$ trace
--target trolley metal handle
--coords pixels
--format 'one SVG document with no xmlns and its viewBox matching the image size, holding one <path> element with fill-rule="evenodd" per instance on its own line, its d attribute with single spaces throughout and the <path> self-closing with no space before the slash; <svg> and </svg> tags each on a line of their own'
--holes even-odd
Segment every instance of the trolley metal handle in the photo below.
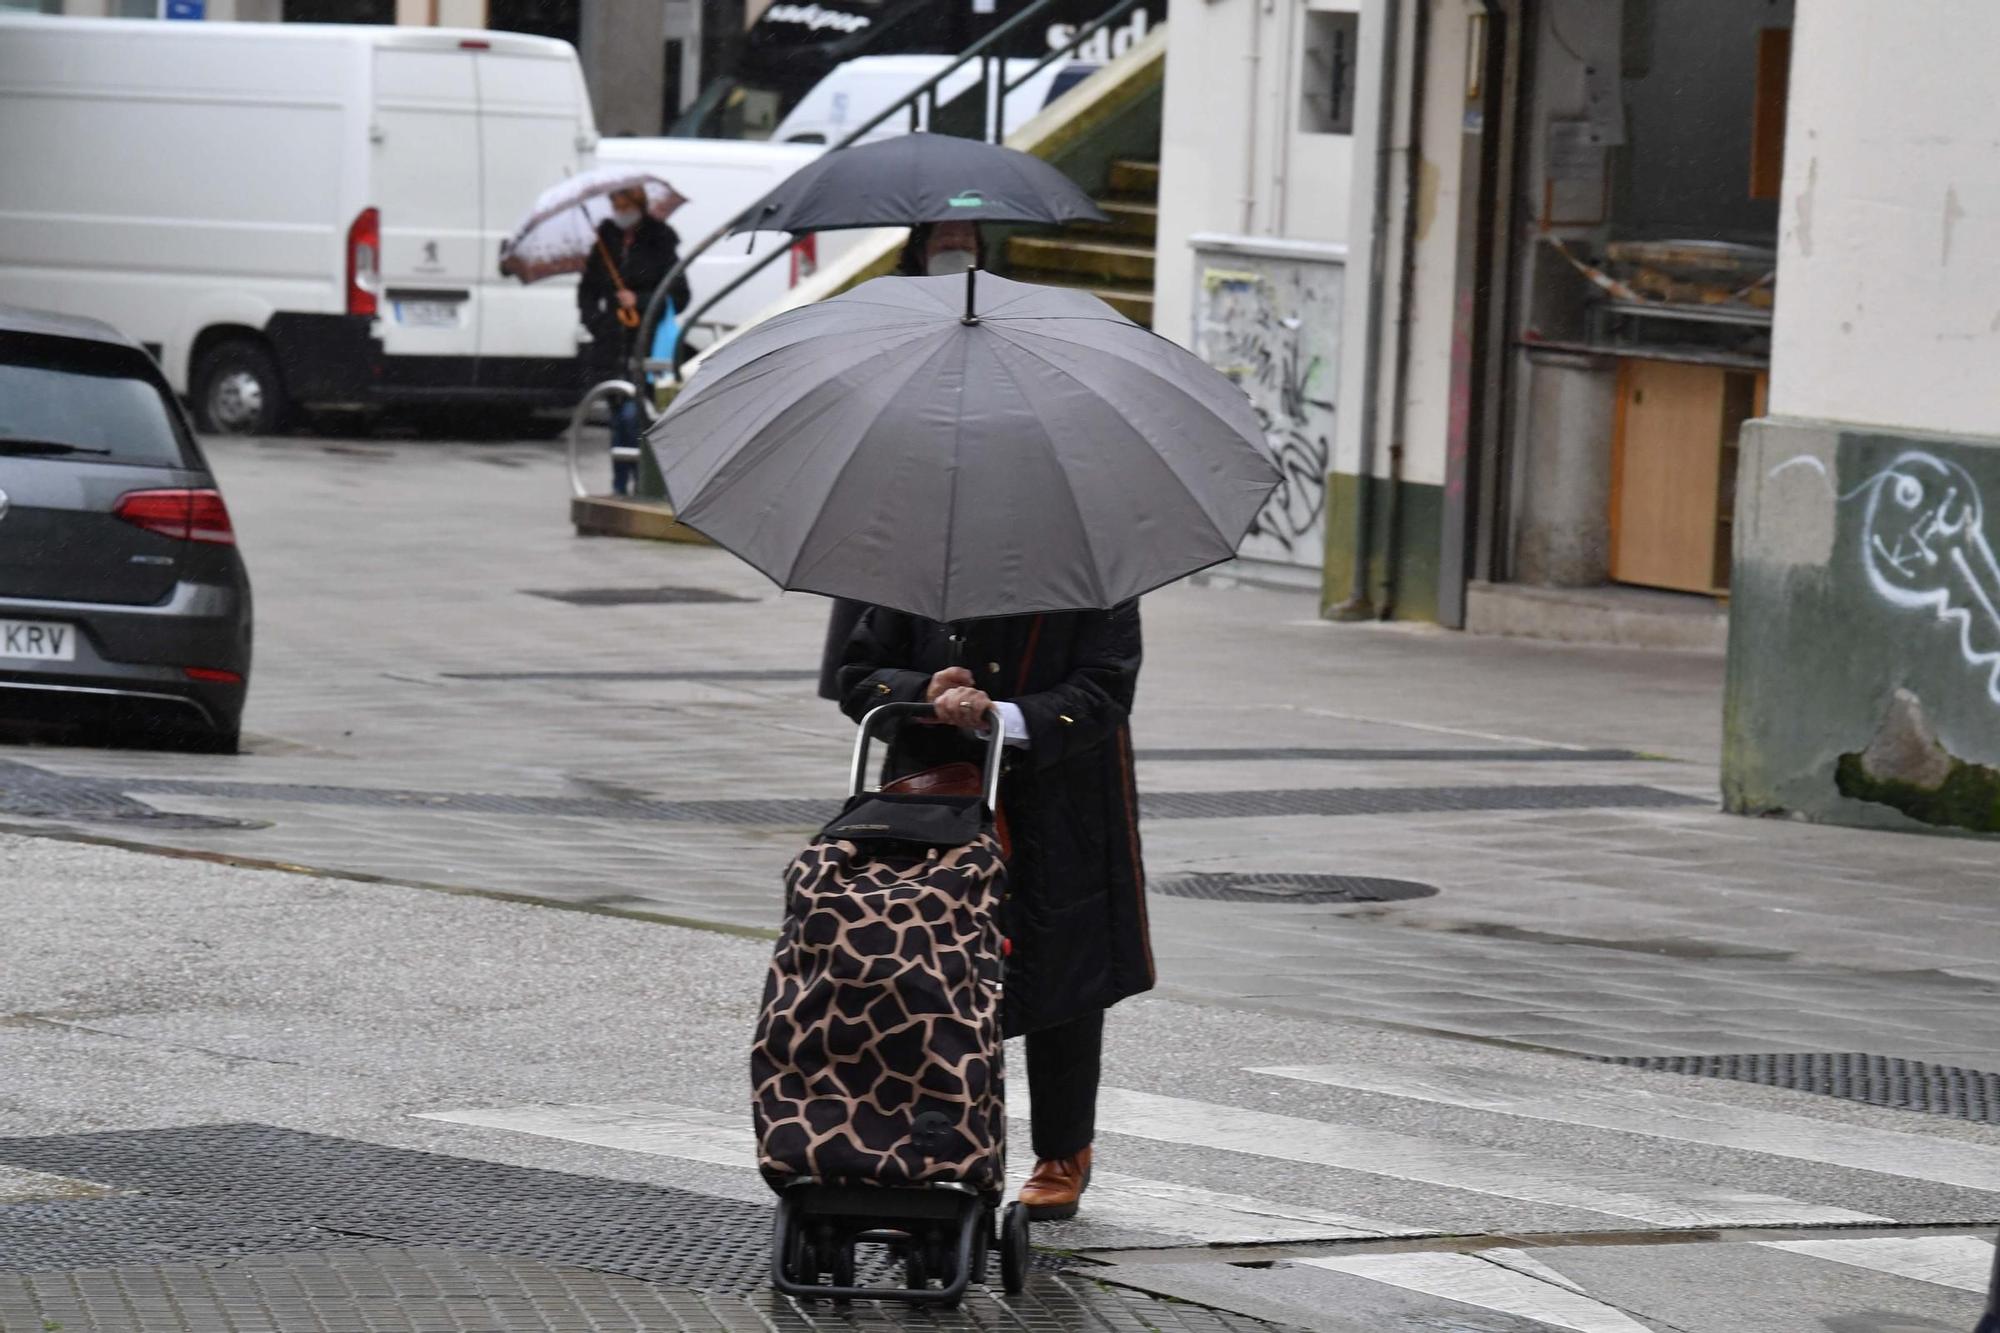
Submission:
<svg viewBox="0 0 2000 1333">
<path fill-rule="evenodd" d="M 928 703 L 891 703 L 878 706 L 865 715 L 859 727 L 850 774 L 850 798 L 867 791 L 867 759 L 876 724 L 882 719 L 920 714 L 936 715 L 935 705 Z M 1005 742 L 1003 720 L 998 707 L 987 710 L 985 718 L 989 725 L 988 749 L 984 769 L 984 797 L 989 812 L 998 812 L 999 790 Z"/>
</svg>

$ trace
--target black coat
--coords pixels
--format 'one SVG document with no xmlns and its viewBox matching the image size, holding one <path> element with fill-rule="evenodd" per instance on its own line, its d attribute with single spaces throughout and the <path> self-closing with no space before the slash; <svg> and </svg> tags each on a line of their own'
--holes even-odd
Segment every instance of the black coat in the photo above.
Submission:
<svg viewBox="0 0 2000 1333">
<path fill-rule="evenodd" d="M 639 330 L 625 328 L 617 319 L 619 285 L 605 261 L 607 249 L 626 290 L 634 292 L 642 313 L 656 288 L 679 261 L 677 233 L 668 224 L 646 213 L 629 233 L 608 219 L 598 225 L 599 248 L 594 246 L 577 288 L 580 320 L 593 336 L 592 361 L 610 373 L 630 355 Z M 689 312 L 690 290 L 684 274 L 668 293 L 680 315 Z"/>
<path fill-rule="evenodd" d="M 843 711 L 857 721 L 879 703 L 922 701 L 932 675 L 954 664 L 971 670 L 979 687 L 1022 708 L 1031 747 L 1008 752 L 1000 801 L 1012 843 L 1004 924 L 1012 944 L 1003 1017 L 1009 1035 L 1054 1026 L 1152 988 L 1153 980 L 1129 720 L 1143 649 L 1136 601 L 1107 612 L 1067 612 L 970 622 L 958 630 L 880 607 L 866 610 L 846 646 L 840 673 Z M 886 776 L 893 777 L 956 760 L 981 760 L 985 744 L 959 729 L 911 722 L 893 731 Z"/>
</svg>

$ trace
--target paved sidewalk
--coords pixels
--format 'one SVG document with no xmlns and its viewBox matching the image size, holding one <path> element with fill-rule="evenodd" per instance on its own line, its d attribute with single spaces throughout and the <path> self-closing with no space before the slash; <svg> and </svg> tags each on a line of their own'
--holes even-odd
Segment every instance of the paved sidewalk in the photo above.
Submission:
<svg viewBox="0 0 2000 1333">
<path fill-rule="evenodd" d="M 742 1053 L 784 865 L 844 781 L 849 728 L 811 690 L 824 604 L 783 595 L 717 550 L 574 538 L 563 521 L 561 461 L 548 447 L 223 441 L 212 447 L 258 587 L 259 653 L 244 756 L 191 756 L 46 745 L 0 747 L 0 827 L 0 881 L 11 885 L 0 985 L 0 1333 L 47 1318 L 69 1328 L 583 1327 L 622 1301 L 626 1328 L 806 1324 L 756 1292 L 764 1193 L 742 1143 Z M 1830 829 L 1716 813 L 1720 663 L 1713 658 L 1488 641 L 1423 629 L 1329 626 L 1296 595 L 1186 584 L 1146 599 L 1148 658 L 1136 721 L 1160 988 L 1111 1024 L 1101 1170 L 1085 1217 L 1037 1239 L 1082 1254 L 1093 1280 L 1042 1287 L 1036 1313 L 980 1307 L 964 1323 L 1222 1333 L 1168 1296 L 1309 1328 L 1782 1332 L 1966 1326 L 2000 1218 L 2000 864 L 1985 841 Z M 699 1269 L 657 1211 L 686 1195 L 738 1238 L 724 1268 Z M 286 1309 L 259 1322 L 147 1324 L 140 1301 Z M 385 1199 L 379 1183 L 406 1169 L 467 1181 L 465 1191 Z M 576 1210 L 538 1216 L 503 1169 L 542 1172 Z M 190 1185 L 167 1165 L 236 1156 L 249 1181 Z M 272 1162 L 300 1173 L 283 1199 L 247 1193 Z M 1690 1058 L 1705 1078 L 1604 1062 Z"/>
<path fill-rule="evenodd" d="M 1720 662 L 1707 657 L 1502 642 L 1413 628 L 1343 627 L 1316 620 L 1305 596 L 1183 585 L 1146 600 L 1149 655 L 1136 722 L 1158 948 L 1169 993 L 1290 1012 L 1375 1018 L 1601 1056 L 1839 1049 L 2000 1069 L 2000 1026 L 1984 1019 L 2000 981 L 2000 865 L 1983 842 L 1829 829 L 1715 814 Z M 215 446 L 259 591 L 260 649 L 246 757 L 199 758 L 53 748 L 0 752 L 0 814 L 153 844 L 769 929 L 777 873 L 844 780 L 848 727 L 810 691 L 824 603 L 781 594 L 715 549 L 575 538 L 561 519 L 559 462 L 548 447 L 343 444 L 287 439 Z M 1341 908 L 1172 897 L 1176 879 L 1210 873 L 1375 876 L 1422 882 L 1435 896 Z M 590 607 L 534 594 L 663 588 L 741 599 Z"/>
</svg>

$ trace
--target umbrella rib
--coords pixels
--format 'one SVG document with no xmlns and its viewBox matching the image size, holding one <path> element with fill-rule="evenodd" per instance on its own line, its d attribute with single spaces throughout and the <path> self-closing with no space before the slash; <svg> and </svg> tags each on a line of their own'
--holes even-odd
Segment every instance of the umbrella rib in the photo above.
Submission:
<svg viewBox="0 0 2000 1333">
<path fill-rule="evenodd" d="M 1218 539 L 1228 542 L 1232 541 L 1212 510 L 1204 493 L 1187 482 L 1176 467 L 1155 449 L 1154 453 L 1194 502 Z M 1058 374 L 1076 383 L 1086 391 L 1107 402 L 1103 394 L 1067 367 L 1017 339 L 1009 338 L 1008 342 L 1023 353 L 1042 362 Z M 1211 415 L 1216 414 L 1183 391 L 1179 391 Z M 1173 388 L 1170 382 L 1162 381 L 1168 388 Z M 1088 348 L 1086 344 L 1076 345 Z"/>
<path fill-rule="evenodd" d="M 1053 462 L 1059 475 L 1068 481 L 1068 470 L 1055 444 L 1054 433 L 1042 415 L 1036 396 L 1021 380 L 1004 358 L 996 356 L 994 360 L 1027 404 L 1039 430 L 1045 452 Z M 1066 485 L 1062 491 L 1076 520 L 1078 529 L 1091 552 L 1090 581 L 1095 593 L 1095 600 L 1101 605 L 1108 601 L 1102 579 L 1102 566 L 1090 526 L 1084 519 L 1074 488 Z M 1008 338 L 1007 345 L 1023 351 L 1014 340 Z"/>
<path fill-rule="evenodd" d="M 797 585 L 801 560 L 806 549 L 812 545 L 827 511 L 825 502 L 838 490 L 861 451 L 860 444 L 871 433 L 881 417 L 898 401 L 893 394 L 883 400 L 883 404 L 856 437 L 857 443 L 826 489 L 820 514 L 807 529 L 799 543 L 781 586 L 791 588 Z M 913 361 L 909 373 L 897 387 L 899 392 L 948 349 L 948 345 L 930 356 Z"/>
</svg>

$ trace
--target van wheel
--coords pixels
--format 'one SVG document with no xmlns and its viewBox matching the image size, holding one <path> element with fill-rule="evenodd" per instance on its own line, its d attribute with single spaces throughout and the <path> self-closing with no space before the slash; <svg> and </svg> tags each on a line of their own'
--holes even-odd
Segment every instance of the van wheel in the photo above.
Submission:
<svg viewBox="0 0 2000 1333">
<path fill-rule="evenodd" d="M 195 373 L 194 402 L 198 424 L 207 432 L 225 434 L 271 434 L 281 430 L 289 407 L 276 361 L 263 345 L 245 340 L 232 340 L 216 345 L 203 354 Z"/>
</svg>

